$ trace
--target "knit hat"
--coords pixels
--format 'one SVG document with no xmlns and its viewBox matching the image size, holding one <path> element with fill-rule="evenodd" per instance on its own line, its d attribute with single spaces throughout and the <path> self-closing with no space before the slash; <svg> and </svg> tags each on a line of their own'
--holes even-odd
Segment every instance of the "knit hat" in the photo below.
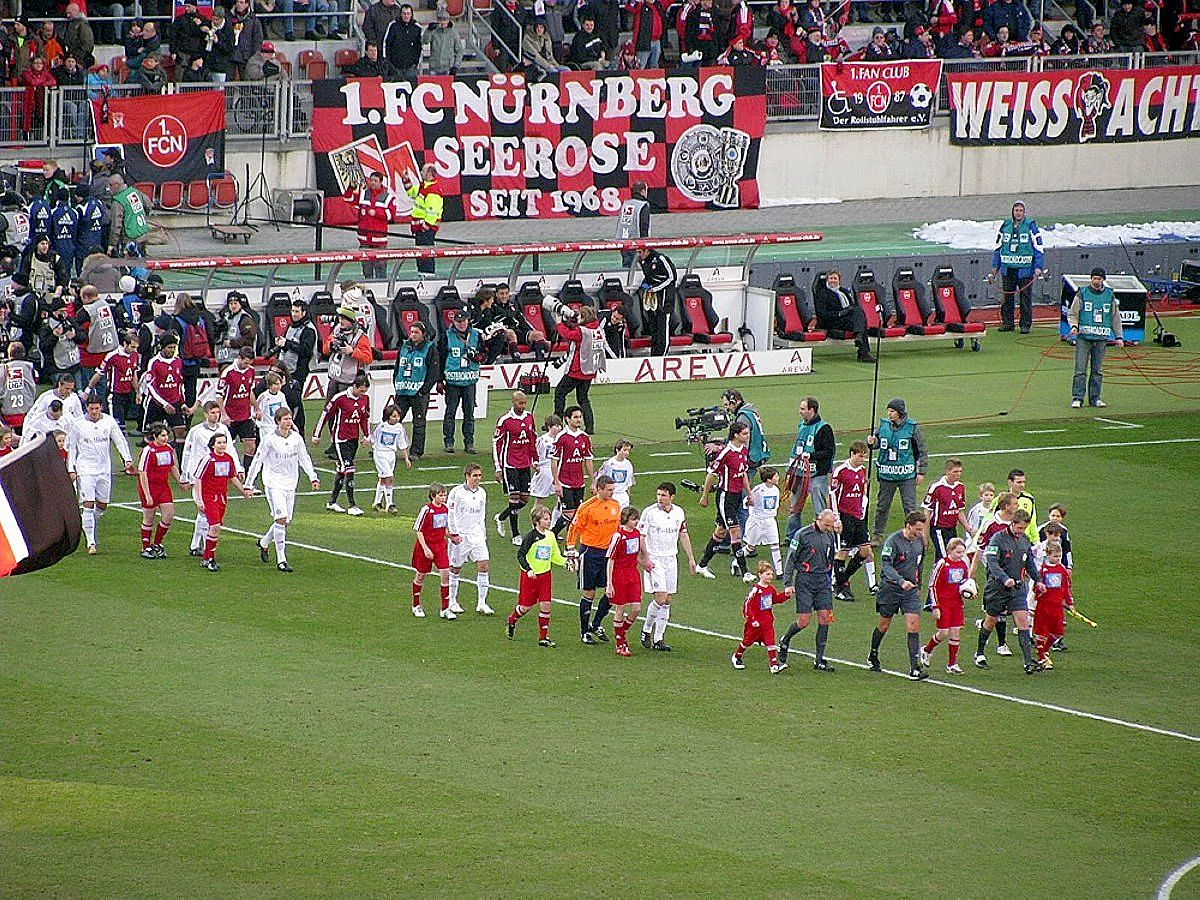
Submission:
<svg viewBox="0 0 1200 900">
<path fill-rule="evenodd" d="M 344 317 L 354 323 L 357 319 L 357 314 L 355 310 L 347 306 L 343 306 L 338 309 L 337 314 L 340 317 Z"/>
<path fill-rule="evenodd" d="M 906 416 L 906 404 L 903 398 L 894 398 L 888 402 L 887 407 L 888 409 L 892 409 L 899 413 L 902 417 Z"/>
<path fill-rule="evenodd" d="M 1097 277 L 1106 278 L 1106 270 L 1102 267 L 1095 267 L 1090 273 L 1092 277 Z"/>
<path fill-rule="evenodd" d="M 436 14 L 436 19 L 439 21 L 447 21 L 451 19 L 451 17 L 447 9 L 443 7 L 439 7 Z"/>
</svg>

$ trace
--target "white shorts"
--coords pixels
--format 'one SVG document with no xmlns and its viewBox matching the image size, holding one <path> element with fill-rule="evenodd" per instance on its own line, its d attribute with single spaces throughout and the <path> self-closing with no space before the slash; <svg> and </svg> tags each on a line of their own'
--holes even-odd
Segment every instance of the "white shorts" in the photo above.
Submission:
<svg viewBox="0 0 1200 900">
<path fill-rule="evenodd" d="M 397 454 L 395 450 L 384 450 L 376 449 L 373 455 L 377 474 L 380 479 L 389 478 L 394 476 L 397 459 Z"/>
<path fill-rule="evenodd" d="M 532 497 L 545 499 L 555 494 L 554 489 L 553 478 L 549 463 L 542 466 L 540 470 L 534 474 L 530 487 L 530 494 Z"/>
<path fill-rule="evenodd" d="M 272 518 L 276 520 L 284 519 L 290 522 L 292 518 L 296 494 L 294 490 L 265 487 L 265 495 Z"/>
<path fill-rule="evenodd" d="M 77 479 L 79 497 L 81 501 L 96 501 L 108 504 L 111 496 L 111 473 L 104 473 L 97 475 L 78 474 Z"/>
<path fill-rule="evenodd" d="M 612 499 L 618 502 L 622 511 L 630 505 L 630 495 L 626 492 L 620 492 L 620 493 L 613 491 Z"/>
<path fill-rule="evenodd" d="M 653 564 L 653 569 L 643 572 L 643 587 L 646 592 L 676 594 L 678 587 L 678 556 L 651 556 L 650 560 Z"/>
<path fill-rule="evenodd" d="M 777 520 L 773 517 L 756 517 L 751 515 L 747 520 L 743 536 L 743 543 L 748 546 L 776 545 L 780 544 Z"/>
<path fill-rule="evenodd" d="M 477 563 L 490 560 L 486 539 L 483 535 L 464 535 L 458 544 L 449 543 L 449 562 L 451 567 L 457 568 L 469 563 Z"/>
</svg>

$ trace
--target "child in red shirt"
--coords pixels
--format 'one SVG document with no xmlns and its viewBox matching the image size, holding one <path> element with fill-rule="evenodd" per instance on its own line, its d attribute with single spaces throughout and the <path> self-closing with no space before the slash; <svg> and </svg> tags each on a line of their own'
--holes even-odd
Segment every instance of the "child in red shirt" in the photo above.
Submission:
<svg viewBox="0 0 1200 900">
<path fill-rule="evenodd" d="M 635 507 L 629 505 L 620 513 L 620 526 L 611 539 L 607 552 L 607 591 L 614 613 L 614 625 L 617 655 L 627 657 L 631 655 L 626 637 L 628 629 L 636 622 L 641 606 L 642 581 L 638 563 L 646 564 L 647 558 L 638 529 L 639 513 Z"/>
<path fill-rule="evenodd" d="M 412 612 L 415 617 L 424 618 L 425 614 L 421 602 L 421 594 L 424 577 L 436 567 L 440 578 L 440 617 L 452 621 L 458 617 L 449 609 L 449 567 L 447 538 L 448 510 L 447 504 L 448 492 L 443 484 L 435 482 L 430 485 L 428 493 L 429 502 L 419 511 L 413 527 L 416 535 L 411 562 L 416 571 L 412 585 Z"/>
<path fill-rule="evenodd" d="M 160 423 L 152 426 L 148 442 L 139 459 L 138 465 L 139 497 L 143 514 L 141 529 L 142 559 L 158 559 L 167 557 L 162 542 L 173 521 L 174 511 L 173 497 L 169 482 L 172 477 L 177 483 L 181 480 L 174 450 L 168 441 L 169 431 L 166 425 Z M 159 516 L 159 523 L 155 526 L 154 521 L 156 510 Z"/>
<path fill-rule="evenodd" d="M 921 651 L 920 663 L 928 668 L 931 654 L 938 645 L 949 638 L 946 672 L 953 675 L 965 674 L 957 661 L 961 631 L 964 621 L 964 607 L 963 586 L 969 583 L 968 589 L 972 598 L 977 591 L 969 577 L 970 564 L 966 560 L 966 543 L 962 538 L 954 537 L 945 544 L 945 554 L 936 564 L 930 575 L 930 593 L 936 626 L 936 631 Z"/>
<path fill-rule="evenodd" d="M 11 428 L 4 426 L 0 426 L 0 457 L 6 456 L 14 451 L 15 434 Z"/>
<path fill-rule="evenodd" d="M 757 567 L 758 580 L 751 589 L 743 605 L 743 613 L 745 620 L 743 637 L 731 659 L 733 667 L 740 670 L 745 668 L 742 658 L 745 650 L 756 643 L 760 643 L 766 648 L 771 674 L 777 674 L 787 668 L 787 663 L 779 662 L 774 627 L 773 606 L 784 602 L 794 595 L 794 588 L 788 587 L 783 592 L 771 586 L 776 574 L 770 563 L 763 561 Z"/>
<path fill-rule="evenodd" d="M 238 478 L 236 462 L 228 452 L 228 442 L 225 434 L 218 432 L 208 442 L 210 453 L 197 468 L 192 479 L 198 485 L 204 513 L 209 526 L 204 542 L 202 566 L 209 571 L 216 572 L 219 568 L 214 556 L 227 505 L 228 486 L 230 482 L 248 498 L 253 494 Z"/>
<path fill-rule="evenodd" d="M 1060 542 L 1048 541 L 1045 550 L 1045 562 L 1041 569 L 1040 583 L 1045 587 L 1038 597 L 1033 626 L 1038 661 L 1046 669 L 1053 669 L 1053 663 L 1049 653 L 1051 645 L 1065 633 L 1064 608 L 1074 609 L 1071 582 L 1071 572 L 1063 563 L 1063 550 Z"/>
</svg>

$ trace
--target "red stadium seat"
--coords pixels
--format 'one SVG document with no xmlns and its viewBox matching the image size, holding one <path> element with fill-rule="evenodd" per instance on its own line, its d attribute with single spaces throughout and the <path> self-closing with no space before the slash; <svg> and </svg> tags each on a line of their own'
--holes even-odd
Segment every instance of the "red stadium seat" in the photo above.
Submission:
<svg viewBox="0 0 1200 900">
<path fill-rule="evenodd" d="M 291 324 L 291 306 L 292 298 L 287 292 L 272 292 L 267 301 L 265 312 L 270 334 L 270 344 L 274 345 L 274 338 L 284 336 Z"/>
<path fill-rule="evenodd" d="M 698 344 L 714 345 L 732 343 L 733 337 L 731 333 L 718 330 L 719 320 L 712 303 L 712 293 L 704 288 L 698 276 L 693 273 L 684 276 L 680 284 L 681 303 L 683 312 L 683 329 L 690 334 L 693 341 Z"/>
<path fill-rule="evenodd" d="M 208 182 L 203 180 L 188 182 L 186 192 L 186 203 L 188 208 L 192 210 L 204 210 L 208 205 L 210 195 Z"/>
<path fill-rule="evenodd" d="M 315 49 L 308 49 L 300 52 L 297 61 L 300 68 L 303 72 L 303 77 L 309 80 L 320 80 L 327 77 L 328 66 L 321 52 Z"/>
<path fill-rule="evenodd" d="M 309 313 L 318 333 L 318 352 L 323 356 L 324 346 L 335 326 L 337 317 L 337 306 L 330 291 L 315 291 L 309 299 Z"/>
<path fill-rule="evenodd" d="M 826 339 L 826 333 L 817 328 L 815 309 L 807 294 L 795 284 L 794 277 L 788 273 L 780 273 L 775 279 L 772 287 L 776 297 L 775 306 L 775 330 L 777 335 L 786 340 L 805 342 L 819 342 Z"/>
<path fill-rule="evenodd" d="M 359 59 L 359 52 L 353 48 L 343 48 L 336 51 L 334 55 L 334 66 L 340 70 L 347 68 L 356 64 Z"/>
<path fill-rule="evenodd" d="M 412 325 L 419 323 L 423 325 L 427 334 L 431 333 L 430 320 L 428 309 L 419 299 L 415 289 L 408 287 L 400 287 L 397 292 L 391 304 L 391 320 L 397 347 L 405 340 Z"/>
<path fill-rule="evenodd" d="M 641 314 L 640 304 L 635 297 L 625 290 L 622 280 L 618 278 L 605 278 L 598 293 L 598 304 L 605 309 L 621 308 L 624 312 L 630 336 L 644 333 L 644 325 Z M 631 337 L 630 345 L 638 349 L 642 346 L 649 347 L 651 343 L 651 338 Z"/>
<path fill-rule="evenodd" d="M 910 267 L 901 267 L 894 273 L 892 283 L 893 294 L 899 320 L 905 327 L 907 333 L 915 335 L 932 336 L 945 334 L 946 326 L 936 321 L 936 311 L 925 295 L 921 284 L 917 281 L 914 270 Z"/>
<path fill-rule="evenodd" d="M 895 308 L 876 280 L 873 271 L 861 267 L 855 274 L 852 285 L 854 294 L 865 314 L 868 334 L 872 336 L 881 336 L 885 338 L 900 337 L 906 333 L 904 326 L 897 324 Z"/>
<path fill-rule="evenodd" d="M 158 205 L 160 209 L 173 211 L 182 209 L 184 202 L 184 184 L 180 181 L 167 181 L 160 184 L 159 190 Z"/>
<path fill-rule="evenodd" d="M 439 335 L 448 332 L 452 326 L 453 315 L 457 310 L 467 309 L 467 305 L 462 299 L 456 287 L 452 285 L 445 285 L 440 288 L 435 296 L 433 303 L 436 316 L 436 323 L 439 330 Z"/>
<path fill-rule="evenodd" d="M 146 204 L 148 208 L 154 205 L 157 184 L 153 182 L 136 182 L 134 185 L 135 189 L 141 193 L 146 199 Z"/>
<path fill-rule="evenodd" d="M 238 194 L 238 187 L 236 179 L 231 174 L 227 173 L 221 177 L 211 179 L 210 184 L 213 196 L 213 204 L 218 209 L 229 209 L 236 205 Z"/>
<path fill-rule="evenodd" d="M 539 283 L 535 281 L 527 281 L 521 285 L 516 295 L 515 302 L 528 329 L 539 331 L 546 336 L 555 351 L 560 352 L 566 349 L 566 343 L 554 341 L 555 331 L 554 323 L 543 307 L 544 294 Z M 521 352 L 527 352 L 531 349 L 525 345 L 520 345 Z"/>
<path fill-rule="evenodd" d="M 971 310 L 970 302 L 965 293 L 965 288 L 955 276 L 952 268 L 948 266 L 936 267 L 931 280 L 931 295 L 940 321 L 944 323 L 948 332 L 966 334 L 978 334 L 986 331 L 983 324 L 968 321 Z"/>
</svg>

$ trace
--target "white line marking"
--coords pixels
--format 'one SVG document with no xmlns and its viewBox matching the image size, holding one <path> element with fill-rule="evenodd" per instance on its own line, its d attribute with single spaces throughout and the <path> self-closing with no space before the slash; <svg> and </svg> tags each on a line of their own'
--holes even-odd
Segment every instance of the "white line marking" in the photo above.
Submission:
<svg viewBox="0 0 1200 900">
<path fill-rule="evenodd" d="M 1199 743 L 1200 737 L 1180 732 L 1052 704 L 973 687 L 962 683 L 929 678 L 928 683 L 994 699 L 1002 700 L 1090 720 Z M 407 571 L 415 571 L 411 566 L 401 563 L 305 543 L 288 541 L 290 546 L 315 552 Z M 669 626 L 680 630 L 733 642 L 740 640 L 739 636 L 669 621 Z M 261 537 L 258 533 L 223 525 L 222 531 L 254 538 L 256 542 Z M 859 669 L 867 669 L 867 664 L 827 656 L 831 662 Z M 110 508 L 141 512 L 140 506 L 125 503 L 111 504 Z M 516 595 L 518 590 L 492 581 L 491 589 Z M 908 680 L 907 672 L 884 669 L 883 674 Z M 578 608 L 577 602 L 553 597 L 555 603 Z M 789 653 L 813 658 L 815 654 L 802 650 L 793 650 Z M 194 519 L 178 516 L 179 521 L 194 522 Z M 462 578 L 465 582 L 474 583 L 474 579 Z"/>
<path fill-rule="evenodd" d="M 964 451 L 929 454 L 930 458 L 940 458 L 954 456 L 967 456 L 998 455 L 1020 453 L 1064 451 L 1086 449 L 1096 449 L 1189 443 L 1200 443 L 1200 437 L 1188 437 L 1154 440 L 1088 443 L 1067 445 Z"/>
<path fill-rule="evenodd" d="M 1025 430 L 1024 433 L 1029 435 L 1040 434 L 1063 433 L 1067 431 L 1064 429 L 1059 429 L 1047 429 L 1029 430 Z"/>
<path fill-rule="evenodd" d="M 1139 424 L 1126 422 L 1118 420 L 1096 416 L 1095 421 L 1111 423 L 1106 430 L 1110 430 L 1114 428 L 1129 429 L 1141 429 L 1143 426 Z"/>
<path fill-rule="evenodd" d="M 674 451 L 672 452 L 662 452 L 650 453 L 649 456 L 654 457 L 671 457 L 692 456 L 692 451 Z"/>
<path fill-rule="evenodd" d="M 1181 865 L 1169 874 L 1159 887 L 1156 896 L 1157 900 L 1168 900 L 1173 890 L 1181 879 L 1192 870 L 1200 865 L 1200 855 Z"/>
<path fill-rule="evenodd" d="M 966 434 L 948 434 L 946 438 L 955 439 L 972 439 L 989 437 L 991 433 L 968 433 Z"/>
</svg>

